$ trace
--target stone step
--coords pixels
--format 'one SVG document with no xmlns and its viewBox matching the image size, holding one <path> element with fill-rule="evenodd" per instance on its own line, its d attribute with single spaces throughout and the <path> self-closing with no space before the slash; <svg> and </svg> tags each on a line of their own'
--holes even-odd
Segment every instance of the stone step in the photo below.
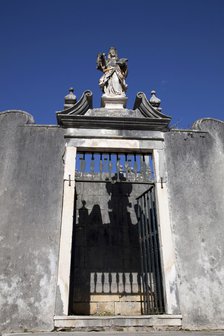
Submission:
<svg viewBox="0 0 224 336">
<path fill-rule="evenodd" d="M 147 315 L 142 316 L 54 316 L 55 324 L 55 328 L 76 328 L 80 330 L 87 330 L 91 329 L 102 330 L 121 330 L 127 328 L 135 328 L 139 330 L 146 328 L 157 328 L 155 327 L 164 328 L 169 328 L 169 327 L 177 329 L 181 327 L 182 315 Z"/>
<path fill-rule="evenodd" d="M 200 331 L 181 331 L 183 330 L 175 331 L 163 331 L 159 330 L 161 331 L 138 332 L 112 332 L 114 331 L 98 332 L 93 331 L 87 332 L 78 331 L 62 332 L 50 332 L 20 333 L 6 333 L 2 335 L 5 336 L 88 336 L 92 335 L 99 336 L 128 336 L 132 335 L 145 336 L 149 335 L 150 336 L 224 336 L 224 331 L 211 330 L 205 331 L 206 330 Z"/>
</svg>

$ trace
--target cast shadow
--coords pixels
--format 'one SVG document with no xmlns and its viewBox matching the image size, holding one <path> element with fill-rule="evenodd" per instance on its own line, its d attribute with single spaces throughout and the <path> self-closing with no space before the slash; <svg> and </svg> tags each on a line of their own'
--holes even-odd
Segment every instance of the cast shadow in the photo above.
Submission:
<svg viewBox="0 0 224 336">
<path fill-rule="evenodd" d="M 82 195 L 82 206 L 75 211 L 74 216 L 73 246 L 72 251 L 71 274 L 70 303 L 70 314 L 81 315 L 90 315 L 90 298 L 105 295 L 118 295 L 122 297 L 126 295 L 136 295 L 141 292 L 140 273 L 140 259 L 137 220 L 133 223 L 133 214 L 135 214 L 135 200 L 136 196 L 133 192 L 133 185 L 127 182 L 123 174 L 119 174 L 119 183 L 116 173 L 111 180 L 103 184 L 98 184 L 96 189 L 99 195 L 99 189 L 102 188 L 102 197 L 91 208 L 87 208 L 88 200 L 88 195 Z"/>
</svg>

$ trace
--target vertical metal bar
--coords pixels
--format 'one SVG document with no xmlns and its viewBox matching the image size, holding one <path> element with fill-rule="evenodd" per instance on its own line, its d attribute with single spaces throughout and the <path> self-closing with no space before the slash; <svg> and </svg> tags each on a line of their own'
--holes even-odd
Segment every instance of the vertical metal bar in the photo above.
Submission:
<svg viewBox="0 0 224 336">
<path fill-rule="evenodd" d="M 141 271 L 142 284 L 143 294 L 143 314 L 145 314 L 145 290 L 144 273 L 144 269 L 143 252 L 143 244 L 142 229 L 141 212 L 142 211 L 140 207 L 140 202 L 138 198 L 137 203 L 137 209 L 138 223 L 139 241 L 140 249 L 140 253 Z"/>
<path fill-rule="evenodd" d="M 129 167 L 128 156 L 129 155 L 125 154 L 125 162 L 124 166 L 125 166 L 126 180 L 127 182 L 129 179 Z"/>
<path fill-rule="evenodd" d="M 130 288 L 131 294 L 135 293 L 133 291 L 133 275 L 131 271 L 129 274 L 129 276 Z"/>
<path fill-rule="evenodd" d="M 146 254 L 147 256 L 146 244 L 145 225 L 145 220 L 144 211 L 143 213 L 144 206 L 143 197 L 140 198 L 141 216 L 141 224 L 142 234 L 143 252 L 143 266 L 144 272 L 143 276 L 144 286 L 144 296 L 145 310 L 145 314 L 147 314 L 148 312 L 147 291 L 148 284 L 147 279 L 147 263 L 146 258 L 147 260 Z"/>
<path fill-rule="evenodd" d="M 134 156 L 134 167 L 133 167 L 134 169 L 134 173 L 135 181 L 137 181 L 137 174 L 138 170 L 137 157 L 135 153 Z"/>
<path fill-rule="evenodd" d="M 143 155 L 145 154 L 141 155 L 141 161 L 140 159 L 141 165 L 141 172 L 143 181 L 146 181 L 146 168 L 145 159 L 145 155 Z"/>
<path fill-rule="evenodd" d="M 108 153 L 104 153 L 103 156 L 103 162 L 102 160 L 103 164 L 103 172 L 105 175 L 104 181 L 106 179 L 108 171 Z"/>
<path fill-rule="evenodd" d="M 143 257 L 144 275 L 144 291 L 145 309 L 145 314 L 148 314 L 148 310 L 147 293 L 147 269 L 146 256 L 147 252 L 146 251 L 146 240 L 145 227 L 145 223 L 144 206 L 144 201 L 143 197 L 144 197 L 143 195 L 140 199 L 141 211 L 141 221 L 142 233 L 143 251 Z"/>
<path fill-rule="evenodd" d="M 108 154 L 107 153 L 103 153 L 103 172 L 107 172 L 108 171 L 107 166 L 108 168 Z"/>
<path fill-rule="evenodd" d="M 100 159 L 99 166 L 100 176 L 100 180 L 102 180 L 103 165 L 102 157 L 102 153 L 100 153 Z"/>
<path fill-rule="evenodd" d="M 147 313 L 148 315 L 151 311 L 150 292 L 150 290 L 152 287 L 150 272 L 151 265 L 150 260 L 150 250 L 149 241 L 148 222 L 147 214 L 146 201 L 146 194 L 143 194 L 142 199 L 143 197 L 144 211 L 144 227 L 145 243 L 146 253 L 145 257 L 146 271 L 147 271 L 146 275 L 147 293 L 146 291 L 147 299 Z M 149 285 L 150 283 L 150 287 Z"/>
<path fill-rule="evenodd" d="M 96 293 L 97 281 L 97 274 L 98 273 L 94 272 L 94 293 Z"/>
<path fill-rule="evenodd" d="M 104 271 L 103 273 L 102 271 L 101 276 L 102 289 L 102 293 L 104 293 L 105 277 Z"/>
<path fill-rule="evenodd" d="M 152 225 L 153 227 L 152 220 L 152 205 L 150 201 L 151 199 L 151 191 L 152 190 L 148 191 L 147 196 L 148 212 L 150 220 L 149 221 L 149 229 L 150 235 L 149 233 L 150 245 L 150 250 L 152 269 L 152 273 L 151 275 L 153 279 L 153 297 L 154 301 L 153 306 L 153 311 L 154 313 L 158 311 L 158 309 L 156 297 L 156 273 L 155 258 L 155 254 L 153 238 L 153 230 Z"/>
<path fill-rule="evenodd" d="M 129 156 L 128 163 L 129 177 L 129 181 L 132 181 L 133 176 L 132 175 L 132 166 L 131 168 L 132 162 L 132 160 Z"/>
<path fill-rule="evenodd" d="M 148 192 L 144 195 L 145 199 L 146 207 L 147 225 L 146 227 L 148 246 L 148 258 L 149 270 L 150 288 L 150 294 L 151 298 L 150 307 L 150 312 L 151 314 L 154 313 L 154 307 L 153 294 L 154 286 L 153 275 L 154 271 L 153 252 L 152 245 L 151 228 L 151 224 L 150 211 L 148 201 L 148 196 L 149 192 Z"/>
<path fill-rule="evenodd" d="M 111 180 L 112 170 L 112 166 L 111 153 L 109 153 L 108 168 L 109 176 L 109 180 Z"/>
<path fill-rule="evenodd" d="M 117 180 L 119 183 L 120 179 L 120 159 L 119 154 L 116 154 L 116 162 L 117 176 Z"/>
<path fill-rule="evenodd" d="M 146 180 L 148 181 L 152 180 L 152 175 L 150 165 L 150 161 L 151 157 L 148 153 L 146 156 L 145 154 L 145 159 L 146 175 Z"/>
<path fill-rule="evenodd" d="M 162 279 L 161 265 L 160 258 L 159 243 L 158 236 L 158 232 L 157 221 L 156 217 L 155 204 L 154 190 L 153 188 L 150 192 L 151 205 L 152 209 L 152 216 L 153 232 L 153 236 L 155 252 L 155 260 L 156 288 L 157 297 L 158 303 L 157 302 L 158 306 L 159 313 L 165 312 L 164 311 L 164 302 L 163 298 Z"/>
<path fill-rule="evenodd" d="M 81 157 L 80 158 L 80 162 L 81 160 L 80 165 L 81 176 L 83 176 L 85 171 L 86 164 L 85 157 L 85 153 L 81 153 L 79 154 L 83 156 Z"/>
<path fill-rule="evenodd" d="M 154 180 L 155 177 L 154 166 L 152 155 L 153 154 L 150 154 L 149 159 L 150 159 L 149 164 L 150 169 L 151 173 L 151 180 Z"/>
<path fill-rule="evenodd" d="M 120 291 L 119 286 L 120 281 L 119 277 L 119 273 L 117 271 L 116 275 L 116 279 L 117 293 L 121 292 Z"/>
<path fill-rule="evenodd" d="M 95 168 L 94 170 L 95 167 L 94 154 L 94 153 L 91 153 L 91 157 L 90 168 L 91 179 L 95 178 L 94 177 Z"/>
<path fill-rule="evenodd" d="M 109 293 L 111 294 L 112 280 L 112 274 L 110 271 L 108 275 L 109 289 Z"/>
</svg>

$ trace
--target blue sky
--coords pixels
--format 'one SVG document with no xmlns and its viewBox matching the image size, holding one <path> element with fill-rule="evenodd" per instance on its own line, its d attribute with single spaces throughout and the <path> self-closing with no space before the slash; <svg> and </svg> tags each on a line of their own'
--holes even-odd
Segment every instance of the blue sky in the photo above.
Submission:
<svg viewBox="0 0 224 336">
<path fill-rule="evenodd" d="M 55 112 L 63 108 L 64 97 L 67 93 L 70 86 L 74 87 L 78 99 L 86 88 L 92 90 L 94 107 L 99 107 L 101 92 L 98 86 L 98 80 L 101 74 L 96 68 L 96 56 L 99 51 L 107 53 L 110 46 L 115 46 L 118 50 L 119 56 L 128 58 L 129 72 L 127 79 L 128 89 L 128 107 L 132 109 L 137 91 L 143 91 L 149 98 L 151 90 L 155 89 L 162 102 L 163 113 L 172 116 L 171 124 L 179 128 L 189 128 L 194 121 L 203 117 L 211 117 L 223 120 L 224 109 L 224 0 L 119 0 L 104 1 L 97 0 L 0 0 L 0 111 L 11 109 L 20 109 L 31 113 L 38 124 L 56 124 Z"/>
</svg>

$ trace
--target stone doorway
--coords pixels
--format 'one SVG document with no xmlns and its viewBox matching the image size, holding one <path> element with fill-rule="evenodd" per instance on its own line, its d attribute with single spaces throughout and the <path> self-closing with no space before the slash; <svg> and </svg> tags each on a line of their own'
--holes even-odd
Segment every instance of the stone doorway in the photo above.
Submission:
<svg viewBox="0 0 224 336">
<path fill-rule="evenodd" d="M 142 251 L 140 240 L 142 240 L 139 230 L 139 224 L 141 220 L 139 213 L 140 206 L 137 198 L 146 192 L 152 184 L 153 175 L 152 170 L 152 158 L 150 154 L 92 153 L 78 153 L 76 163 L 76 179 L 73 232 L 69 310 L 69 315 L 96 315 L 100 316 L 117 315 L 139 315 L 146 314 L 146 295 L 151 301 L 154 294 L 152 286 L 148 289 L 146 285 L 146 280 L 149 276 L 149 271 L 143 270 L 143 258 L 153 258 L 150 255 L 146 256 Z M 153 309 L 151 313 L 156 313 Z"/>
</svg>

